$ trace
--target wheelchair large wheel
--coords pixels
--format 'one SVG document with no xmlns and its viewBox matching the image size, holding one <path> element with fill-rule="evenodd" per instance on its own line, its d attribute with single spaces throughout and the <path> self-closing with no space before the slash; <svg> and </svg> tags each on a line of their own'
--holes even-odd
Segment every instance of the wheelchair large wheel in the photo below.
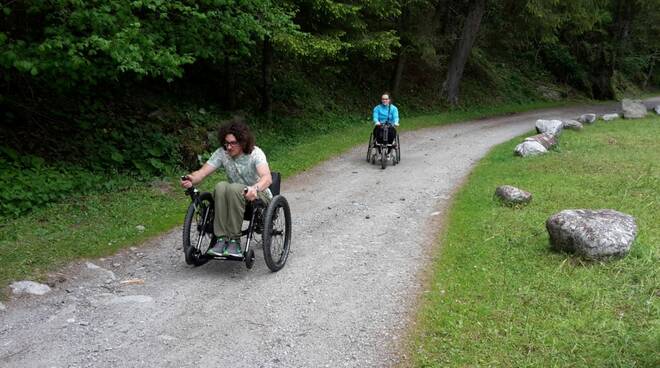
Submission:
<svg viewBox="0 0 660 368">
<path fill-rule="evenodd" d="M 279 271 L 285 264 L 289 254 L 291 239 L 291 219 L 290 208 L 286 199 L 281 194 L 274 197 L 265 211 L 263 232 L 262 237 L 263 252 L 265 261 L 270 270 L 274 272 Z"/>
<path fill-rule="evenodd" d="M 373 141 L 373 131 L 370 135 L 368 147 L 367 151 L 366 160 L 369 163 L 372 155 Z"/>
<path fill-rule="evenodd" d="M 212 195 L 207 192 L 200 194 L 198 204 L 191 203 L 185 216 L 183 230 L 183 247 L 186 263 L 191 265 L 198 266 L 205 264 L 209 259 L 204 255 L 208 249 L 214 245 L 216 239 L 213 235 L 214 203 Z"/>
<path fill-rule="evenodd" d="M 396 156 L 395 158 L 397 163 L 399 163 L 401 159 L 401 148 L 398 134 L 397 133 L 396 142 Z"/>
</svg>

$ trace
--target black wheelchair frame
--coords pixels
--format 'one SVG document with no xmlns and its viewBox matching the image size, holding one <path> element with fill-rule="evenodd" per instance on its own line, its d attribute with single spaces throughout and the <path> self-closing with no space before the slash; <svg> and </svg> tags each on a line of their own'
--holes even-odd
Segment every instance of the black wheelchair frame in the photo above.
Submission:
<svg viewBox="0 0 660 368">
<path fill-rule="evenodd" d="M 401 159 L 401 151 L 398 131 L 393 144 L 383 143 L 377 142 L 373 134 L 373 129 L 370 135 L 366 158 L 366 161 L 375 164 L 378 158 L 382 169 L 385 169 L 390 156 L 387 152 L 388 152 L 394 149 L 394 154 L 391 158 L 393 165 L 397 165 Z M 383 142 L 387 142 L 389 137 L 388 136 L 390 128 L 393 124 L 385 123 L 382 127 L 383 131 Z"/>
<path fill-rule="evenodd" d="M 242 230 L 242 236 L 246 237 L 245 248 L 241 257 L 229 256 L 215 256 L 207 255 L 207 250 L 217 243 L 217 239 L 213 233 L 214 208 L 214 202 L 212 194 L 208 192 L 201 192 L 193 186 L 185 191 L 191 198 L 191 203 L 188 208 L 184 221 L 183 232 L 183 247 L 186 263 L 195 266 L 200 266 L 213 259 L 224 260 L 243 261 L 248 269 L 253 268 L 255 257 L 254 250 L 251 245 L 256 233 L 261 235 L 264 259 L 270 270 L 274 272 L 279 271 L 285 264 L 288 257 L 291 243 L 291 217 L 289 204 L 285 197 L 280 194 L 280 173 L 272 172 L 273 181 L 269 188 L 274 196 L 268 204 L 259 199 L 247 204 L 243 219 L 249 222 L 247 228 Z"/>
</svg>

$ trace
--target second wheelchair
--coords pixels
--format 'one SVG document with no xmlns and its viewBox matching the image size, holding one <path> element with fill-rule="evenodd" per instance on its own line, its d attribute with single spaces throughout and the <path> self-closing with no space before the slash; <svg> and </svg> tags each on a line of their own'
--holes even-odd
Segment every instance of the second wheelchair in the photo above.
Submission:
<svg viewBox="0 0 660 368">
<path fill-rule="evenodd" d="M 380 163 L 382 169 L 386 168 L 388 161 L 392 161 L 392 164 L 395 165 L 399 163 L 401 159 L 401 151 L 399 137 L 398 133 L 393 133 L 392 124 L 383 124 L 382 129 L 383 129 L 382 140 L 379 142 L 374 135 L 372 130 L 370 135 L 366 158 L 366 161 L 373 164 Z M 391 143 L 389 143 L 389 134 L 395 134 L 395 136 Z"/>
</svg>

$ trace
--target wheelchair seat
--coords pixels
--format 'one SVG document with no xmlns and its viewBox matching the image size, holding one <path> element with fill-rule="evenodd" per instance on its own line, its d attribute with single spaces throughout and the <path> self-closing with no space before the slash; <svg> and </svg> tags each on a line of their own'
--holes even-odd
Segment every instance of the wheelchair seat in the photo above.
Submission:
<svg viewBox="0 0 660 368">
<path fill-rule="evenodd" d="M 271 172 L 272 182 L 269 188 L 273 196 L 273 197 L 280 194 L 280 191 L 281 177 L 279 172 Z"/>
</svg>

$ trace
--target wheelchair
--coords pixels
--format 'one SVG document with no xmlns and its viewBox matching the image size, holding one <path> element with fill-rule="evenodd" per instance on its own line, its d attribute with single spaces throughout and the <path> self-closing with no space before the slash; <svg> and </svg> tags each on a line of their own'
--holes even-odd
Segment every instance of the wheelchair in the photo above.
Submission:
<svg viewBox="0 0 660 368">
<path fill-rule="evenodd" d="M 185 193 L 191 197 L 191 203 L 188 208 L 184 221 L 183 232 L 183 248 L 186 264 L 200 266 L 211 260 L 229 260 L 245 262 L 246 268 L 250 269 L 254 266 L 255 257 L 254 248 L 251 244 L 255 241 L 255 234 L 259 234 L 265 263 L 272 272 L 276 272 L 283 268 L 287 260 L 291 244 L 291 215 L 289 205 L 285 197 L 280 194 L 280 173 L 272 172 L 273 181 L 269 188 L 274 197 L 267 205 L 259 199 L 247 204 L 244 216 L 244 222 L 248 221 L 247 227 L 242 230 L 242 237 L 245 237 L 242 257 L 230 256 L 213 256 L 205 254 L 218 240 L 213 233 L 214 207 L 214 200 L 212 194 L 208 192 L 201 192 L 193 187 L 187 189 Z"/>
<path fill-rule="evenodd" d="M 366 158 L 366 161 L 375 164 L 379 162 L 383 170 L 387 167 L 387 162 L 391 160 L 393 165 L 396 165 L 400 162 L 401 156 L 400 144 L 398 132 L 392 144 L 384 143 L 388 141 L 388 136 L 390 133 L 391 124 L 383 124 L 383 142 L 377 142 L 372 131 L 370 135 Z"/>
</svg>

